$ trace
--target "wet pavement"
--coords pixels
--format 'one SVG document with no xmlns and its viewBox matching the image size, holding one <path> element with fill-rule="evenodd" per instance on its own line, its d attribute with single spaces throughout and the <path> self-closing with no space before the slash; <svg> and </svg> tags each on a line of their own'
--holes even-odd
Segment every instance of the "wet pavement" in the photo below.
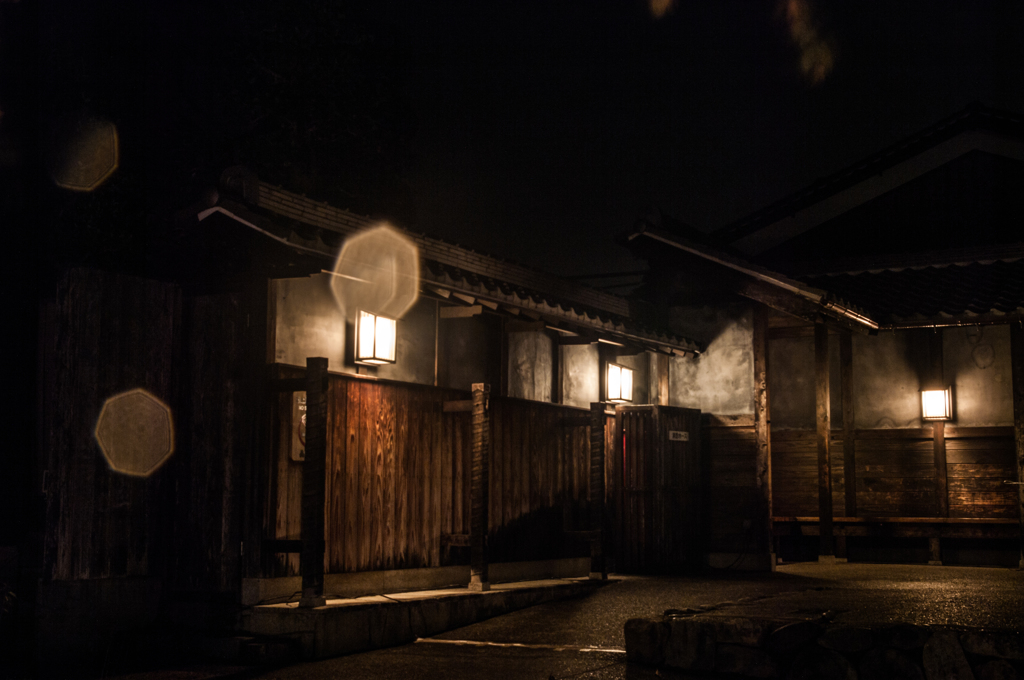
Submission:
<svg viewBox="0 0 1024 680">
<path fill-rule="evenodd" d="M 880 625 L 894 622 L 1003 630 L 1024 631 L 1024 572 L 1009 569 L 929 566 L 800 563 L 783 566 L 774 574 L 729 573 L 707 577 L 613 577 L 610 583 L 587 596 L 534 606 L 399 647 L 273 669 L 222 669 L 234 677 L 289 679 L 366 678 L 370 680 L 429 678 L 493 678 L 497 680 L 564 678 L 655 678 L 653 671 L 625 666 L 623 626 L 628 618 L 657 616 L 668 610 L 707 606 L 723 613 L 756 616 L 784 616 L 793 612 L 832 611 L 835 621 L 859 625 Z M 214 675 L 158 675 L 150 673 L 127 676 L 135 680 L 200 680 Z"/>
</svg>

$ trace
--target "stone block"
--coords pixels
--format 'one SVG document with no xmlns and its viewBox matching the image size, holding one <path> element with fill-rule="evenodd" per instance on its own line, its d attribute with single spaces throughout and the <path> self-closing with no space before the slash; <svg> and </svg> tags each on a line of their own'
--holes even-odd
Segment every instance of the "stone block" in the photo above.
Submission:
<svg viewBox="0 0 1024 680">
<path fill-rule="evenodd" d="M 664 649 L 664 663 L 672 667 L 691 670 L 712 670 L 715 662 L 715 641 L 712 629 L 703 622 L 689 618 L 668 620 L 668 637 Z"/>
<path fill-rule="evenodd" d="M 800 621 L 780 626 L 768 636 L 767 647 L 772 654 L 783 654 L 795 651 L 817 638 L 822 633 L 822 628 L 818 623 L 811 621 Z"/>
<path fill-rule="evenodd" d="M 874 633 L 868 629 L 850 626 L 836 626 L 826 631 L 818 640 L 818 644 L 828 649 L 843 653 L 858 653 L 871 649 L 874 645 Z"/>
<path fill-rule="evenodd" d="M 765 645 L 769 635 L 778 627 L 778 622 L 770 619 L 763 619 L 747 617 L 728 617 L 706 616 L 694 620 L 707 623 L 713 629 L 715 641 L 719 642 L 760 648 Z"/>
<path fill-rule="evenodd" d="M 960 641 L 963 649 L 966 653 L 1006 659 L 1024 660 L 1024 636 L 1002 633 L 969 632 L 961 634 Z"/>
<path fill-rule="evenodd" d="M 958 640 L 955 632 L 947 630 L 934 631 L 932 636 L 924 646 L 922 659 L 927 680 L 975 680 L 974 676 Z"/>
<path fill-rule="evenodd" d="M 976 669 L 975 674 L 977 680 L 1022 680 L 1022 676 L 1013 665 L 1006 661 L 1001 659 L 997 659 L 980 664 Z"/>
<path fill-rule="evenodd" d="M 776 663 L 765 651 L 735 644 L 716 644 L 715 649 L 715 673 L 727 673 L 756 678 L 769 678 L 778 677 L 779 669 Z"/>
<path fill-rule="evenodd" d="M 924 680 L 924 674 L 921 668 L 904 652 L 893 649 L 884 649 L 878 648 L 867 652 L 861 660 L 859 671 L 860 680 L 888 680 L 892 678 L 899 678 L 903 680 Z"/>
<path fill-rule="evenodd" d="M 857 674 L 855 670 L 846 658 L 837 652 L 817 646 L 810 646 L 797 656 L 785 677 L 789 680 L 857 680 Z"/>
<path fill-rule="evenodd" d="M 928 628 L 907 624 L 897 624 L 877 632 L 877 639 L 884 640 L 887 646 L 898 649 L 907 650 L 921 649 L 933 634 Z"/>
<path fill-rule="evenodd" d="M 664 663 L 664 651 L 669 635 L 669 625 L 664 619 L 656 619 L 634 618 L 626 621 L 624 629 L 625 642 L 628 661 L 651 666 L 658 666 Z"/>
</svg>

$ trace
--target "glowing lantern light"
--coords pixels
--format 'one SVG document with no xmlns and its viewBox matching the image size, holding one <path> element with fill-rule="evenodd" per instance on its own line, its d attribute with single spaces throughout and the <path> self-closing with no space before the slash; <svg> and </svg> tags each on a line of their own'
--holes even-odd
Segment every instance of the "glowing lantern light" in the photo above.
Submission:
<svg viewBox="0 0 1024 680">
<path fill-rule="evenodd" d="M 357 315 L 356 326 L 356 344 L 355 359 L 357 363 L 377 365 L 396 362 L 397 320 L 376 315 L 360 310 Z"/>
<path fill-rule="evenodd" d="M 925 420 L 949 420 L 952 416 L 952 409 L 951 388 L 948 387 L 944 389 L 926 389 L 921 391 L 922 409 L 922 418 Z"/>
<path fill-rule="evenodd" d="M 609 363 L 607 375 L 607 400 L 616 403 L 632 402 L 632 370 L 620 365 Z"/>
<path fill-rule="evenodd" d="M 134 389 L 108 398 L 103 406 L 94 432 L 96 440 L 111 469 L 122 474 L 144 477 L 150 475 L 168 460 L 174 449 L 173 427 L 170 408 L 159 399 L 143 389 Z"/>
</svg>

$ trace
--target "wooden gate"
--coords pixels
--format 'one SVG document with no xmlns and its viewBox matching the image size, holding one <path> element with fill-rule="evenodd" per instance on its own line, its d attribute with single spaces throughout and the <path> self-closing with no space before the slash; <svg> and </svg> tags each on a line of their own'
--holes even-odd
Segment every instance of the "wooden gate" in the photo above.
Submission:
<svg viewBox="0 0 1024 680">
<path fill-rule="evenodd" d="M 616 433 L 622 444 L 622 491 L 617 536 L 617 571 L 624 573 L 665 573 L 700 569 L 703 563 L 700 422 L 700 410 L 663 406 L 616 406 Z"/>
</svg>

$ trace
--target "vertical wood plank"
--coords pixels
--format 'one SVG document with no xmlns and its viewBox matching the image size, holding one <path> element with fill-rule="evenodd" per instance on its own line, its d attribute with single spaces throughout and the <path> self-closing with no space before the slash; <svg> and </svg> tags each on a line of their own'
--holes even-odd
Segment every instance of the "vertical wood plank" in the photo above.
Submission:
<svg viewBox="0 0 1024 680">
<path fill-rule="evenodd" d="M 395 496 L 396 483 L 395 436 L 396 398 L 398 398 L 400 389 L 393 385 L 381 386 L 381 398 L 378 427 L 378 446 L 381 452 L 380 456 L 381 494 L 382 498 L 381 567 L 385 569 L 395 569 L 395 514 L 397 506 Z"/>
<path fill-rule="evenodd" d="M 376 402 L 372 384 L 362 383 L 359 386 L 361 401 L 361 418 L 359 432 L 360 466 L 360 526 L 359 571 L 373 569 L 373 554 L 374 536 L 377 526 L 374 519 L 374 473 L 375 469 L 374 454 L 374 438 L 373 425 L 376 415 Z"/>
<path fill-rule="evenodd" d="M 424 405 L 418 395 L 406 389 L 396 390 L 395 421 L 397 429 L 394 444 L 394 468 L 392 473 L 395 478 L 395 568 L 407 568 L 409 563 L 409 548 L 411 531 L 409 505 L 408 501 L 411 486 L 416 480 L 410 480 L 408 472 L 410 420 L 417 417 Z M 423 426 L 417 422 L 414 426 Z"/>
<path fill-rule="evenodd" d="M 429 422 L 424 424 L 423 429 L 429 434 L 430 452 L 430 468 L 432 472 L 430 522 L 428 528 L 428 534 L 424 539 L 426 543 L 426 565 L 431 566 L 440 566 L 440 537 L 443 518 L 443 492 L 442 488 L 447 478 L 443 464 L 444 460 L 441 449 L 442 435 L 439 418 L 440 409 L 430 408 L 434 405 L 425 403 L 421 411 L 428 418 Z"/>
<path fill-rule="evenodd" d="M 441 468 L 443 476 L 441 504 L 442 508 L 442 532 L 448 534 L 454 533 L 453 512 L 454 466 L 452 452 L 451 421 L 451 414 L 446 416 L 438 407 L 436 412 L 438 439 L 441 455 Z"/>
<path fill-rule="evenodd" d="M 306 373 L 305 380 L 307 397 L 306 452 L 303 468 L 301 515 L 301 525 L 302 551 L 300 557 L 300 569 L 302 573 L 302 596 L 299 607 L 316 607 L 324 604 L 324 517 L 325 509 L 328 390 L 328 359 L 320 357 L 306 359 Z"/>
<path fill-rule="evenodd" d="M 474 383 L 472 387 L 473 401 L 472 420 L 473 434 L 472 495 L 471 544 L 472 556 L 470 590 L 486 591 L 490 589 L 487 545 L 489 476 L 488 471 L 490 441 L 489 410 L 489 386 L 482 383 Z"/>
<path fill-rule="evenodd" d="M 946 446 L 944 433 L 945 429 L 943 421 L 934 421 L 933 426 L 933 453 L 935 472 L 936 500 L 937 513 L 939 517 L 949 517 L 949 502 L 947 472 Z"/>
<path fill-rule="evenodd" d="M 359 570 L 359 548 L 361 528 L 359 514 L 360 505 L 362 498 L 360 477 L 361 473 L 359 435 L 359 425 L 362 417 L 360 393 L 357 386 L 351 381 L 344 381 L 344 392 L 347 396 L 347 410 L 348 414 L 345 433 L 344 461 L 345 469 L 345 524 L 344 565 L 342 571 L 350 572 Z"/>
<path fill-rule="evenodd" d="M 1016 468 L 1018 516 L 1020 523 L 1020 556 L 1019 567 L 1024 570 L 1024 329 L 1019 321 L 1011 324 L 1010 328 L 1011 350 L 1011 364 L 1013 399 L 1014 427 L 1014 448 Z"/>
<path fill-rule="evenodd" d="M 853 370 L 852 333 L 848 330 L 841 330 L 839 336 L 840 361 L 841 399 L 843 415 L 843 435 L 844 495 L 845 515 L 849 517 L 857 517 L 856 482 L 856 461 L 854 433 L 855 417 L 853 383 Z"/>
<path fill-rule="evenodd" d="M 755 405 L 754 422 L 756 449 L 755 466 L 755 482 L 759 492 L 759 506 L 758 529 L 755 533 L 758 550 L 770 553 L 774 551 L 773 529 L 771 520 L 773 511 L 772 478 L 772 459 L 770 437 L 770 420 L 767 376 L 768 368 L 768 311 L 766 307 L 755 303 L 754 312 L 753 342 L 755 389 Z"/>
<path fill-rule="evenodd" d="M 830 430 L 831 424 L 830 411 L 828 340 L 828 329 L 824 324 L 816 323 L 814 332 L 817 442 L 818 460 L 819 537 L 819 556 L 834 559 L 831 463 L 830 458 Z"/>
</svg>

